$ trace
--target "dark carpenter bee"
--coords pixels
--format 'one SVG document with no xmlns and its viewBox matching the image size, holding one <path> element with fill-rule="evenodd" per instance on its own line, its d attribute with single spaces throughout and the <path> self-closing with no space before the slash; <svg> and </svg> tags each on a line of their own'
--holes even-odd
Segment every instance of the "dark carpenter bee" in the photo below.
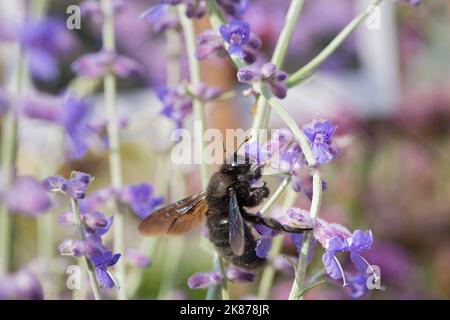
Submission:
<svg viewBox="0 0 450 320">
<path fill-rule="evenodd" d="M 145 236 L 178 235 L 188 232 L 201 224 L 205 218 L 210 240 L 221 255 L 225 260 L 237 266 L 247 269 L 254 269 L 263 265 L 267 259 L 258 257 L 255 252 L 256 246 L 256 241 L 247 223 L 264 225 L 270 228 L 291 233 L 300 233 L 312 229 L 306 228 L 295 228 L 284 225 L 272 218 L 258 216 L 247 212 L 245 208 L 250 208 L 260 205 L 270 192 L 265 182 L 261 187 L 252 187 L 253 183 L 259 180 L 262 176 L 261 172 L 264 164 L 251 163 L 250 158 L 237 155 L 237 150 L 231 159 L 222 165 L 221 169 L 212 176 L 206 190 L 190 196 L 157 210 L 139 224 L 138 231 Z"/>
</svg>

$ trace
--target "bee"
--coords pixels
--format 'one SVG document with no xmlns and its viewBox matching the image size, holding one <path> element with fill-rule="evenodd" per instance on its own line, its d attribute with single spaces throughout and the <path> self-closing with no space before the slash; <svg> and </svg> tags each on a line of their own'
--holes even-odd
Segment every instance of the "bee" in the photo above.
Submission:
<svg viewBox="0 0 450 320">
<path fill-rule="evenodd" d="M 247 212 L 246 208 L 251 208 L 260 205 L 269 196 L 270 191 L 265 182 L 259 187 L 253 187 L 254 183 L 261 179 L 263 164 L 252 163 L 251 159 L 247 156 L 238 155 L 236 151 L 221 167 L 219 171 L 213 174 L 208 184 L 207 189 L 161 208 L 157 210 L 139 224 L 138 229 L 141 235 L 148 236 L 182 235 L 199 226 L 205 219 L 209 238 L 220 255 L 228 262 L 236 266 L 246 269 L 255 269 L 264 265 L 267 259 L 256 256 L 256 240 L 248 224 L 261 224 L 269 228 L 290 233 L 301 233 L 312 228 L 297 228 L 284 225 L 272 218 L 260 216 Z"/>
</svg>

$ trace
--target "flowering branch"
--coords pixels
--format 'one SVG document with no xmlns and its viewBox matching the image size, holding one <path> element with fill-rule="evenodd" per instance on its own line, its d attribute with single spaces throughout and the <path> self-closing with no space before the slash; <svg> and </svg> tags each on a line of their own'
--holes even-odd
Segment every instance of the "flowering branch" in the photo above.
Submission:
<svg viewBox="0 0 450 320">
<path fill-rule="evenodd" d="M 84 253 L 83 258 L 86 264 L 87 270 L 88 275 L 93 293 L 96 300 L 100 300 L 101 298 L 100 291 L 97 279 L 95 273 L 95 269 L 93 264 L 86 254 Z M 80 239 L 83 243 L 86 242 L 86 235 L 85 237 L 86 232 L 83 224 L 81 220 L 81 217 L 77 199 L 71 198 L 71 206 L 72 212 L 75 218 L 75 222 L 77 230 L 79 234 Z"/>
<path fill-rule="evenodd" d="M 282 68 L 292 36 L 304 3 L 304 0 L 292 0 L 286 16 L 285 23 L 274 51 L 271 61 L 278 69 Z M 256 109 L 256 113 L 252 128 L 255 132 L 259 129 L 267 127 L 270 115 L 270 110 L 267 104 L 264 100 L 260 99 L 258 102 Z"/>
<path fill-rule="evenodd" d="M 275 269 L 273 265 L 269 265 L 263 271 L 260 283 L 258 290 L 258 296 L 263 299 L 267 299 L 269 295 L 275 276 Z M 284 201 L 282 205 L 283 209 L 288 209 L 292 207 L 295 203 L 299 195 L 291 189 L 289 189 L 285 197 Z M 276 237 L 273 242 L 272 247 L 270 254 L 273 257 L 277 256 L 281 251 L 283 243 L 283 236 Z M 285 179 L 280 187 L 289 185 L 290 179 Z"/>
<path fill-rule="evenodd" d="M 292 87 L 299 84 L 311 74 L 315 70 L 327 59 L 332 55 L 335 51 L 347 38 L 369 15 L 373 13 L 374 8 L 380 5 L 383 0 L 373 0 L 371 4 L 362 12 L 351 21 L 329 44 L 314 58 L 308 63 L 293 74 L 289 78 L 286 83 L 288 87 Z"/>
<path fill-rule="evenodd" d="M 122 185 L 122 168 L 120 154 L 119 129 L 119 124 L 116 105 L 116 78 L 112 72 L 108 72 L 104 77 L 104 91 L 105 103 L 108 120 L 108 126 L 107 126 L 109 146 L 109 159 L 111 183 L 113 187 L 119 189 Z M 113 8 L 111 0 L 101 0 L 101 8 L 103 16 L 103 27 L 102 31 L 103 45 L 103 49 L 108 52 L 115 52 L 114 17 Z M 116 203 L 117 212 L 115 216 L 114 231 L 114 251 L 124 253 L 125 251 L 125 242 L 124 238 L 125 228 L 124 222 L 125 216 L 119 203 Z M 125 276 L 125 266 L 123 261 L 117 262 L 117 278 L 122 288 L 118 291 L 118 298 L 122 300 L 126 299 Z"/>
<path fill-rule="evenodd" d="M 275 111 L 292 132 L 300 146 L 304 155 L 308 165 L 312 168 L 316 166 L 316 162 L 307 137 L 292 118 L 286 111 L 282 105 L 276 100 L 266 88 L 258 85 L 260 90 L 261 95 Z M 289 299 L 299 299 L 305 277 L 309 253 L 311 248 L 312 236 L 312 232 L 306 232 L 305 234 L 303 243 L 300 251 L 300 255 L 294 283 Z M 312 219 L 315 219 L 318 215 L 320 208 L 322 196 L 322 181 L 320 173 L 318 169 L 314 169 L 312 176 L 313 178 L 313 189 L 312 200 L 310 210 L 310 215 Z"/>
</svg>

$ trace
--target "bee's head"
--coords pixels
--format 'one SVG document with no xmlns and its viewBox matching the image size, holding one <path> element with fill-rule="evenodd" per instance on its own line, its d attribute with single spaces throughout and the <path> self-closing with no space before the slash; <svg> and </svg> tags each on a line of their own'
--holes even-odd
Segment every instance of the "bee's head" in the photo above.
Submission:
<svg viewBox="0 0 450 320">
<path fill-rule="evenodd" d="M 249 173 L 250 169 L 252 165 L 252 162 L 248 156 L 237 155 L 236 152 L 234 155 L 226 159 L 225 163 L 222 166 L 221 171 L 224 173 L 245 174 Z"/>
<path fill-rule="evenodd" d="M 263 168 L 264 164 L 259 164 L 252 158 L 248 156 L 244 156 L 235 154 L 233 156 L 228 158 L 226 162 L 222 165 L 221 172 L 230 174 L 239 175 L 247 175 L 250 180 L 254 179 L 258 180 L 261 176 L 262 166 Z"/>
<path fill-rule="evenodd" d="M 224 173 L 234 174 L 239 175 L 247 175 L 258 180 L 261 176 L 261 170 L 264 164 L 259 164 L 251 157 L 247 154 L 243 155 L 238 154 L 239 149 L 249 141 L 251 137 L 247 137 L 239 146 L 232 156 L 227 157 L 225 162 L 222 166 L 220 171 Z M 226 155 L 226 150 L 224 145 L 224 151 Z"/>
</svg>

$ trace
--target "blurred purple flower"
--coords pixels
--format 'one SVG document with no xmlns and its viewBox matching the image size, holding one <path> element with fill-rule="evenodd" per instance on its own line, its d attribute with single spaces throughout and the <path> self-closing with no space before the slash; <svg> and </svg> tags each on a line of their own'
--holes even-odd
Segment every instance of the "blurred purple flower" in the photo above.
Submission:
<svg viewBox="0 0 450 320">
<path fill-rule="evenodd" d="M 130 249 L 127 249 L 125 256 L 126 260 L 131 264 L 134 266 L 145 268 L 151 265 L 152 262 L 150 258 L 136 249 Z"/>
<path fill-rule="evenodd" d="M 177 124 L 177 128 L 182 128 L 184 119 L 192 112 L 193 103 L 191 98 L 186 92 L 185 88 L 183 86 L 179 86 L 174 88 L 170 88 L 164 87 L 157 89 L 157 93 L 158 97 L 163 104 L 163 108 L 161 114 L 172 120 Z"/>
<path fill-rule="evenodd" d="M 195 274 L 188 279 L 188 284 L 189 288 L 194 289 L 202 289 L 210 287 L 219 283 L 223 280 L 223 279 L 222 275 L 218 272 L 204 273 L 206 272 L 200 272 Z"/>
<path fill-rule="evenodd" d="M 7 201 L 9 209 L 13 212 L 33 216 L 40 214 L 48 210 L 51 206 L 51 202 L 47 192 L 41 182 L 31 177 L 18 177 L 9 191 L 7 195 Z"/>
<path fill-rule="evenodd" d="M 72 157 L 79 159 L 86 153 L 88 149 L 87 140 L 91 133 L 86 123 L 86 119 L 89 111 L 90 105 L 84 100 L 78 98 L 73 95 L 69 94 L 64 98 L 63 109 L 59 121 L 64 128 L 69 142 L 69 146 Z"/>
<path fill-rule="evenodd" d="M 54 192 L 58 191 L 63 192 L 67 192 L 68 188 L 68 181 L 64 178 L 61 176 L 52 176 L 47 178 L 42 181 L 42 184 L 47 191 L 50 192 L 50 191 Z"/>
<path fill-rule="evenodd" d="M 222 95 L 222 91 L 218 88 L 209 86 L 204 83 L 200 83 L 196 85 L 192 85 L 188 88 L 189 92 L 197 98 L 206 101 L 210 100 L 214 100 L 218 98 Z"/>
<path fill-rule="evenodd" d="M 145 219 L 147 217 L 153 212 L 155 208 L 163 203 L 163 197 L 155 197 L 154 192 L 153 186 L 149 184 L 145 183 L 140 183 L 142 184 L 132 185 L 125 187 L 122 193 L 121 198 L 122 201 L 130 206 L 135 214 L 141 219 Z"/>
<path fill-rule="evenodd" d="M 197 36 L 197 44 L 195 56 L 200 60 L 202 60 L 216 56 L 222 58 L 224 57 L 226 53 L 222 38 L 212 29 L 209 29 L 204 31 Z"/>
<path fill-rule="evenodd" d="M 402 0 L 405 2 L 411 5 L 416 6 L 420 5 L 422 1 L 423 0 Z"/>
<path fill-rule="evenodd" d="M 119 77 L 126 78 L 139 71 L 139 64 L 130 58 L 107 51 L 99 51 L 101 52 L 87 54 L 76 60 L 72 65 L 72 70 L 79 75 L 91 78 L 97 78 L 105 76 L 109 71 Z"/>
<path fill-rule="evenodd" d="M 35 21 L 28 21 L 19 28 L 18 37 L 21 44 L 27 50 L 29 62 L 29 67 L 33 76 L 41 80 L 53 80 L 59 75 L 57 59 L 73 51 L 76 46 L 76 41 L 72 33 L 67 29 L 63 20 L 52 18 L 46 18 L 45 20 Z"/>
<path fill-rule="evenodd" d="M 151 7 L 141 14 L 140 17 L 142 19 L 146 19 L 150 24 L 153 32 L 157 34 L 163 33 L 168 30 L 172 29 L 176 29 L 179 25 L 179 21 L 176 12 L 172 9 L 170 5 L 165 3 L 163 3 Z"/>
<path fill-rule="evenodd" d="M 366 294 L 367 294 L 369 290 L 367 286 L 367 282 L 368 276 L 366 273 L 358 273 L 354 275 L 348 274 L 346 275 L 348 283 L 349 291 L 350 294 L 352 298 L 356 299 L 360 298 Z"/>
<path fill-rule="evenodd" d="M 245 57 L 243 46 L 249 41 L 250 33 L 250 27 L 248 23 L 244 21 L 235 19 L 230 22 L 230 23 L 226 25 L 222 25 L 220 28 L 220 33 L 223 38 L 229 45 L 228 50 L 229 54 L 233 56 L 237 56 L 243 58 Z"/>
<path fill-rule="evenodd" d="M 36 276 L 32 273 L 25 270 L 21 270 L 13 274 L 9 274 L 0 279 L 0 300 L 44 300 L 44 295 L 42 287 L 39 281 Z"/>
<path fill-rule="evenodd" d="M 58 247 L 59 252 L 63 255 L 77 257 L 82 257 L 85 253 L 85 249 L 83 241 L 78 240 L 66 239 L 62 241 Z"/>
<path fill-rule="evenodd" d="M 228 280 L 235 282 L 253 282 L 255 279 L 255 274 L 244 269 L 236 267 L 230 267 L 226 269 L 226 276 Z"/>
<path fill-rule="evenodd" d="M 218 4 L 227 14 L 232 16 L 236 18 L 240 18 L 245 12 L 249 5 L 249 0 L 218 0 L 217 2 Z"/>
<path fill-rule="evenodd" d="M 285 82 L 288 75 L 283 71 L 279 71 L 274 64 L 270 63 L 265 63 L 261 68 L 251 67 L 246 67 L 238 69 L 237 77 L 240 82 L 245 83 L 251 83 L 260 81 L 267 84 L 274 96 L 281 99 L 285 98 L 287 93 L 287 88 Z"/>
<path fill-rule="evenodd" d="M 99 1 L 93 0 L 84 0 L 79 4 L 81 11 L 82 15 L 85 15 L 93 17 L 98 18 L 102 17 L 101 6 Z M 118 13 L 123 9 L 124 5 L 124 1 L 122 0 L 113 0 L 112 3 L 112 9 L 114 14 Z"/>
<path fill-rule="evenodd" d="M 338 149 L 331 143 L 331 139 L 337 127 L 333 125 L 330 121 L 326 120 L 315 120 L 307 126 L 303 128 L 303 131 L 310 141 L 311 143 L 311 148 L 318 166 L 319 165 L 327 163 L 336 158 L 338 153 Z"/>
<path fill-rule="evenodd" d="M 210 287 L 219 283 L 223 281 L 223 276 L 218 272 L 200 272 L 195 274 L 188 279 L 188 284 L 189 288 L 194 289 L 202 289 Z M 225 270 L 226 278 L 231 281 L 236 282 L 253 282 L 256 275 L 244 269 L 236 267 L 230 267 Z"/>
<path fill-rule="evenodd" d="M 93 180 L 93 177 L 92 177 L 88 174 L 81 172 L 76 171 L 72 173 L 70 178 L 67 184 L 68 184 L 67 193 L 71 198 L 78 199 L 83 199 L 85 198 L 87 189 L 89 185 Z"/>
<path fill-rule="evenodd" d="M 28 95 L 22 100 L 20 108 L 23 115 L 31 119 L 35 119 L 44 120 L 57 123 L 61 115 L 61 101 L 58 97 L 41 93 L 37 94 Z"/>
<path fill-rule="evenodd" d="M 109 200 L 113 200 L 117 198 L 118 193 L 115 188 L 111 187 L 105 187 L 107 188 L 98 189 L 89 195 L 79 202 L 79 206 L 81 214 L 92 212 L 99 210 L 101 206 L 105 205 Z"/>
</svg>

